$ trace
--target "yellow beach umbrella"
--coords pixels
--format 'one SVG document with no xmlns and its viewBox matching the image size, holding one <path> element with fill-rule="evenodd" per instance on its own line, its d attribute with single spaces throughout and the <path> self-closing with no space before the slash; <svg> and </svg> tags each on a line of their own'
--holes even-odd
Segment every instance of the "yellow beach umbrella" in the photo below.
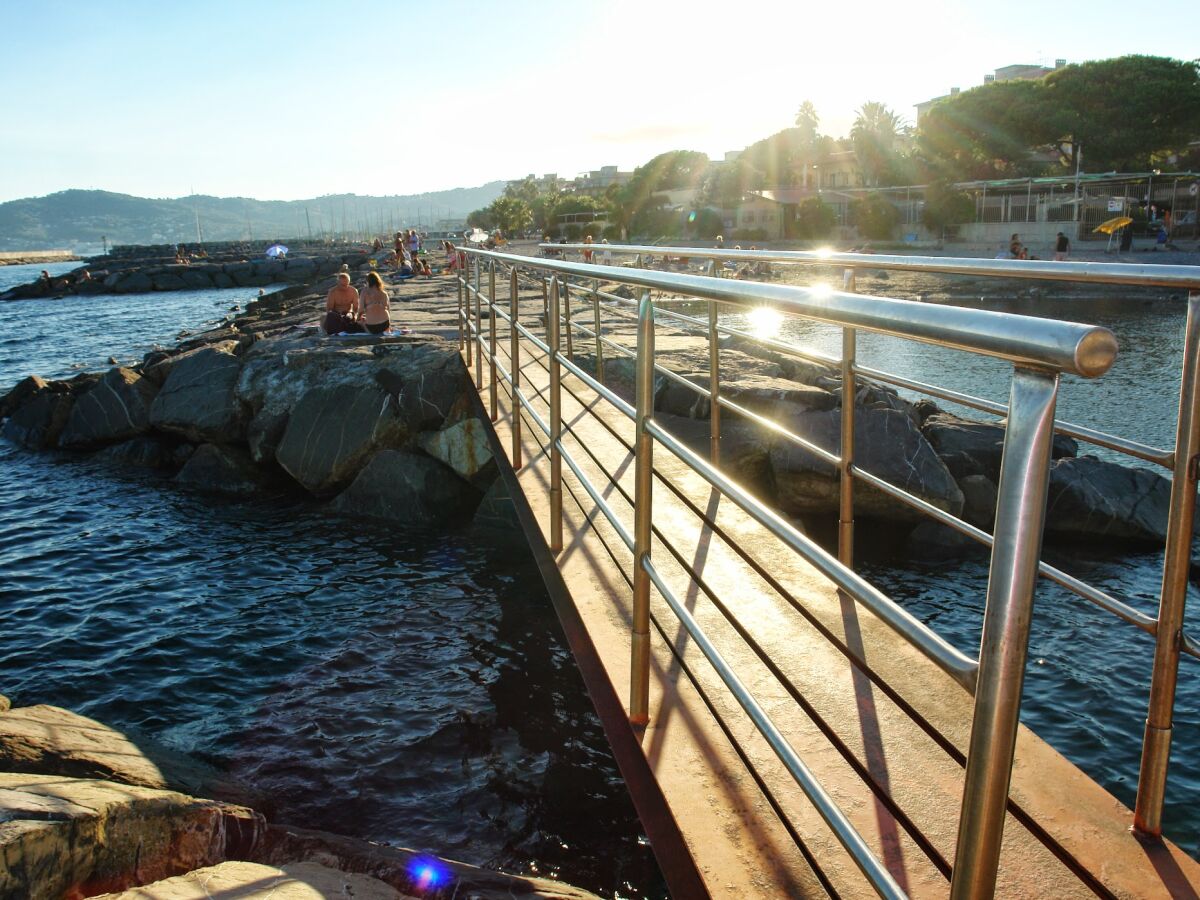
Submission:
<svg viewBox="0 0 1200 900">
<path fill-rule="evenodd" d="M 1128 216 L 1117 216 L 1102 223 L 1093 230 L 1094 233 L 1103 233 L 1111 235 L 1119 229 L 1124 227 L 1132 223 L 1132 218 Z"/>
</svg>

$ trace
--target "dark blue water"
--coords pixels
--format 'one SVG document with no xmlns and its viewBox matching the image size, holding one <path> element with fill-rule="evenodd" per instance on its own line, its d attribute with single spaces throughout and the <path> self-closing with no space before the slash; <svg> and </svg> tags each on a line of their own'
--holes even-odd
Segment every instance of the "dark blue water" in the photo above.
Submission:
<svg viewBox="0 0 1200 900">
<path fill-rule="evenodd" d="M 1153 655 L 1153 641 L 1147 634 L 1043 579 L 1037 592 L 1021 720 L 1130 807 L 1134 803 Z M 961 305 L 1107 326 L 1116 334 L 1121 348 L 1115 367 L 1098 380 L 1064 376 L 1058 402 L 1058 418 L 1165 448 L 1174 446 L 1185 320 L 1185 297 L 1161 289 L 1073 290 L 1051 285 L 1029 298 L 1030 282 L 1003 282 L 979 297 L 979 281 L 893 274 L 887 279 L 860 275 L 858 290 L 864 293 Z M 963 559 L 929 565 L 878 553 L 862 566 L 865 575 L 967 653 L 978 654 L 988 558 L 981 552 Z M 858 361 L 873 368 L 1006 403 L 1012 367 L 997 360 L 873 334 L 858 335 Z M 1200 660 L 1184 656 L 1181 663 L 1165 821 L 1166 834 L 1193 854 L 1200 853 Z M 1044 559 L 1151 615 L 1156 615 L 1162 570 L 1162 550 L 1075 546 L 1047 546 Z M 789 339 L 837 358 L 842 354 L 840 329 L 757 313 L 729 317 L 730 324 Z M 1169 474 L 1155 466 L 1081 443 L 1080 452 Z M 1200 635 L 1200 592 L 1191 586 L 1188 599 L 1188 630 Z M 986 414 L 936 401 L 957 414 L 988 421 Z M 802 284 L 822 280 L 793 270 L 785 280 Z M 832 274 L 825 281 L 840 284 Z"/>
<path fill-rule="evenodd" d="M 0 441 L 0 668 L 0 688 L 17 704 L 54 703 L 200 756 L 267 792 L 277 804 L 275 819 L 427 851 L 512 871 L 558 877 L 613 897 L 661 897 L 666 892 L 537 573 L 524 551 L 489 546 L 459 534 L 413 534 L 331 516 L 305 500 L 237 501 L 180 491 L 158 474 L 113 468 L 91 457 L 28 453 Z M 68 374 L 75 359 L 131 358 L 183 328 L 194 329 L 258 292 L 254 290 L 8 303 L 9 333 L 44 336 L 0 345 L 0 390 L 27 373 Z M 109 332 L 110 316 L 138 321 L 131 331 Z M 60 314 L 81 323 L 61 332 Z"/>
</svg>

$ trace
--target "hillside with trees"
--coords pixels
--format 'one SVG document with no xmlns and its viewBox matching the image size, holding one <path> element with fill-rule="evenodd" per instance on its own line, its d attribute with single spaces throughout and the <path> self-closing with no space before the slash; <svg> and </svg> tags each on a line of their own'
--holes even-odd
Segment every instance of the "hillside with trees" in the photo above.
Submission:
<svg viewBox="0 0 1200 900">
<path fill-rule="evenodd" d="M 0 250 L 99 247 L 106 237 L 108 244 L 195 242 L 199 232 L 205 240 L 275 239 L 299 236 L 368 235 L 420 224 L 432 229 L 440 219 L 461 220 L 473 208 L 491 202 L 503 192 L 504 182 L 494 182 L 477 187 L 409 195 L 384 196 L 332 195 L 296 201 L 266 201 L 247 198 L 221 198 L 201 195 L 174 199 L 152 199 L 96 190 L 69 190 L 45 196 L 0 203 Z"/>
</svg>

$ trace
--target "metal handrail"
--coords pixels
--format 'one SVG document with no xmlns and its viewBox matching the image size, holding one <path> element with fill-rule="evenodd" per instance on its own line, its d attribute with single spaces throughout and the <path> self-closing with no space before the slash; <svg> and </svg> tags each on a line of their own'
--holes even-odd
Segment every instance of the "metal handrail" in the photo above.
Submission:
<svg viewBox="0 0 1200 900">
<path fill-rule="evenodd" d="M 844 291 L 828 291 L 527 257 L 470 248 L 459 255 L 475 264 L 474 286 L 463 265 L 459 272 L 460 330 L 466 321 L 468 365 L 476 343 L 476 375 L 480 385 L 485 339 L 480 318 L 481 300 L 491 309 L 490 343 L 491 397 L 495 414 L 495 272 L 498 264 L 511 270 L 510 323 L 513 374 L 518 373 L 517 334 L 537 340 L 516 318 L 518 272 L 538 270 L 547 312 L 547 343 L 537 342 L 550 356 L 550 426 L 540 419 L 506 369 L 499 376 L 512 386 L 514 403 L 529 412 L 551 440 L 551 548 L 561 549 L 561 462 L 564 458 L 589 495 L 634 553 L 633 681 L 629 716 L 634 723 L 648 719 L 648 593 L 654 571 L 649 559 L 651 447 L 659 442 L 884 621 L 976 695 L 952 896 L 967 896 L 994 883 L 1019 709 L 1020 679 L 1011 675 L 1023 672 L 1033 583 L 1039 572 L 1164 640 L 1157 621 L 1037 560 L 1048 478 L 1050 437 L 1056 425 L 1053 416 L 1058 370 L 1093 377 L 1110 367 L 1117 344 L 1107 329 L 976 310 L 919 304 L 855 294 L 852 274 Z M 856 590 L 862 579 L 830 557 L 810 553 L 806 537 L 794 542 L 785 521 L 720 473 L 718 411 L 723 408 L 761 418 L 720 395 L 716 335 L 716 301 L 744 305 L 770 303 L 785 312 L 841 326 L 846 336 L 841 364 L 845 390 L 852 390 L 857 372 L 877 377 L 876 371 L 855 365 L 853 334 L 860 328 L 1003 358 L 1015 365 L 1012 402 L 1002 408 L 1008 416 L 994 539 L 939 509 L 931 515 L 994 547 L 979 663 L 966 657 L 873 588 Z M 632 536 L 562 445 L 559 387 L 563 367 L 610 402 L 620 399 L 571 360 L 570 335 L 577 332 L 595 337 L 600 378 L 603 346 L 630 353 L 602 335 L 599 298 L 635 302 L 598 290 L 600 278 L 644 288 L 638 316 L 634 523 Z M 708 390 L 668 369 L 665 373 L 712 402 L 713 464 L 705 462 L 653 420 L 652 372 L 663 370 L 653 359 L 654 308 L 650 288 L 709 300 L 709 321 L 677 313 L 666 314 L 690 328 L 708 327 L 713 365 Z M 928 504 L 858 468 L 852 462 L 853 413 L 842 408 L 851 417 L 840 454 L 826 454 L 842 471 L 842 537 L 853 533 L 849 484 L 859 478 L 920 509 Z M 593 302 L 594 329 L 571 322 L 569 303 L 561 310 L 559 276 L 589 279 L 592 286 L 574 285 Z M 1084 438 L 1124 442 L 1115 448 L 1166 465 L 1164 451 L 1072 426 Z M 861 857 L 851 842 L 846 847 L 870 878 L 872 857 Z M 568 354 L 559 351 L 559 326 L 565 312 Z M 858 265 L 882 269 L 879 256 L 855 259 Z M 487 298 L 480 283 L 485 262 L 490 270 Z M 889 885 L 871 878 L 876 889 L 888 896 Z M 476 303 L 474 328 L 469 316 L 472 295 Z M 1187 653 L 1196 646 L 1184 637 L 1180 642 Z M 630 407 L 623 399 L 616 407 L 629 416 Z M 907 629 L 906 616 L 920 628 Z M 783 429 L 785 437 L 807 443 Z"/>
<path fill-rule="evenodd" d="M 1100 284 L 1178 288 L 1190 291 L 1200 290 L 1200 276 L 1194 266 L 1174 265 L 1141 265 L 1129 263 L 1088 263 L 1063 261 L 975 259 L 821 251 L 737 250 L 636 245 L 541 244 L 543 250 L 580 252 L 588 251 L 640 256 L 667 256 L 749 262 L 768 262 L 828 266 L 844 269 L 878 269 L 956 275 L 981 275 L 1028 280 L 1046 280 Z"/>
</svg>

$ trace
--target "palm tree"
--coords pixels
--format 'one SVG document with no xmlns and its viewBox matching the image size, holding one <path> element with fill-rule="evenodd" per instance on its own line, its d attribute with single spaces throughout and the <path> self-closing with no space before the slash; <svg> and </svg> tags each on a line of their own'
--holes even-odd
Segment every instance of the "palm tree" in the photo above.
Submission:
<svg viewBox="0 0 1200 900">
<path fill-rule="evenodd" d="M 812 101 L 806 100 L 801 105 L 796 115 L 795 122 L 798 131 L 795 147 L 795 151 L 800 163 L 802 179 L 802 187 L 807 189 L 809 169 L 818 154 L 820 136 L 818 132 L 819 118 Z"/>
<path fill-rule="evenodd" d="M 870 187 L 879 186 L 880 182 L 887 179 L 896 159 L 898 139 L 907 134 L 908 129 L 899 116 L 882 103 L 871 101 L 863 104 L 851 129 L 850 138 L 860 167 Z"/>
</svg>

